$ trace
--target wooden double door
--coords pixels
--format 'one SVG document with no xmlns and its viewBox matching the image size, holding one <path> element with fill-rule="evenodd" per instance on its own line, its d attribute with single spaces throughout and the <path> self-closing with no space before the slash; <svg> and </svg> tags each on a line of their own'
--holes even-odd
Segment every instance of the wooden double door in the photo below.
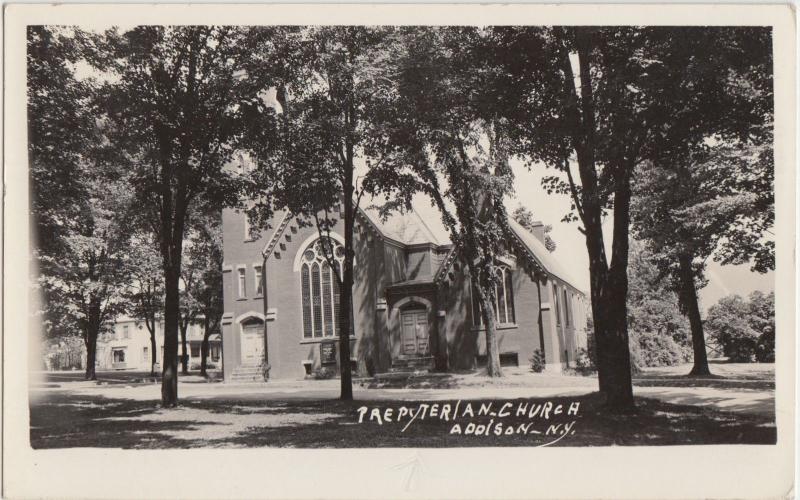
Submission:
<svg viewBox="0 0 800 500">
<path fill-rule="evenodd" d="M 425 356 L 430 354 L 429 328 L 427 311 L 422 309 L 417 310 L 401 311 L 402 347 L 402 354 L 409 356 Z"/>
</svg>

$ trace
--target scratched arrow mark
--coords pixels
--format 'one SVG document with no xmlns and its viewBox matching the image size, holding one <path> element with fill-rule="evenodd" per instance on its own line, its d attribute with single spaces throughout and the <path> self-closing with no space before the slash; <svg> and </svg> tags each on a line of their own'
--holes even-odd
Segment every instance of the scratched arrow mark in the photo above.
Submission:
<svg viewBox="0 0 800 500">
<path fill-rule="evenodd" d="M 418 451 L 415 451 L 414 455 L 410 460 L 396 465 L 392 468 L 398 470 L 409 469 L 404 482 L 404 491 L 411 491 L 413 488 L 414 482 L 423 467 L 422 461 Z"/>
</svg>

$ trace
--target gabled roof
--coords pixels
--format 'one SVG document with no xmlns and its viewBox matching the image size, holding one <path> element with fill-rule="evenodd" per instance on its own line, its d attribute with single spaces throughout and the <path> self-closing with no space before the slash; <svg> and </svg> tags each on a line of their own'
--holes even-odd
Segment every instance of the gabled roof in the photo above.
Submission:
<svg viewBox="0 0 800 500">
<path fill-rule="evenodd" d="M 447 242 L 440 242 L 428 226 L 416 211 L 412 209 L 403 213 L 397 212 L 391 213 L 384 221 L 377 209 L 369 207 L 362 210 L 365 214 L 385 237 L 406 245 L 425 244 L 427 243 L 437 245 L 445 244 Z"/>
<path fill-rule="evenodd" d="M 528 251 L 531 257 L 549 274 L 555 276 L 580 292 L 585 294 L 574 278 L 559 261 L 554 254 L 548 251 L 543 242 L 517 222 L 512 218 L 508 218 L 508 225 Z"/>
</svg>

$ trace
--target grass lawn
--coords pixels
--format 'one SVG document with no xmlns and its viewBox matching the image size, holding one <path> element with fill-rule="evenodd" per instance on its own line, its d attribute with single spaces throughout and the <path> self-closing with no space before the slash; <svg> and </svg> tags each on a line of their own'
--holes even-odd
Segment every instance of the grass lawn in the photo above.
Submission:
<svg viewBox="0 0 800 500">
<path fill-rule="evenodd" d="M 160 410 L 157 401 L 108 397 L 65 390 L 48 392 L 45 396 L 31 401 L 31 444 L 35 448 L 93 447 L 139 448 L 237 447 L 467 447 L 490 446 L 572 446 L 726 444 L 775 444 L 776 430 L 773 417 L 719 411 L 707 407 L 675 405 L 652 399 L 638 398 L 636 413 L 627 415 L 608 414 L 601 409 L 597 393 L 571 397 L 480 401 L 438 400 L 437 416 L 431 416 L 429 406 L 423 419 L 419 413 L 411 423 L 408 415 L 397 421 L 403 407 L 416 411 L 422 405 L 433 405 L 432 401 L 387 400 L 343 402 L 337 400 L 292 398 L 272 399 L 220 395 L 208 398 L 185 398 L 178 409 Z M 543 407 L 532 417 L 530 411 L 548 402 L 552 404 L 548 418 L 542 418 Z M 370 414 L 386 416 L 386 408 L 392 408 L 391 421 L 369 420 Z M 478 415 L 481 402 L 493 404 L 484 415 Z M 572 403 L 579 403 L 577 414 L 566 414 Z M 441 417 L 445 404 L 451 404 L 447 421 Z M 362 405 L 369 408 L 359 424 L 359 409 Z M 502 405 L 507 402 L 510 415 L 501 415 Z M 471 417 L 466 410 L 468 402 L 475 415 Z M 521 404 L 528 411 L 517 416 Z M 562 410 L 558 415 L 553 414 L 560 403 Z M 462 433 L 453 433 L 455 423 Z"/>
</svg>

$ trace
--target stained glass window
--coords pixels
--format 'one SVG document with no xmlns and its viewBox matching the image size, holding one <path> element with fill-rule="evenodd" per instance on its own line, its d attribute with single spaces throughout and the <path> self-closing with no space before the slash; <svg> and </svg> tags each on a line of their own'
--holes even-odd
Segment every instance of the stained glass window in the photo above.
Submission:
<svg viewBox="0 0 800 500">
<path fill-rule="evenodd" d="M 302 302 L 303 314 L 303 338 L 324 337 L 331 337 L 339 334 L 339 322 L 340 302 L 338 281 L 334 271 L 338 276 L 344 259 L 344 249 L 338 242 L 332 241 L 328 244 L 323 244 L 322 240 L 316 240 L 303 253 L 301 269 Z M 326 256 L 326 252 L 332 258 L 334 265 L 332 269 Z"/>
</svg>

